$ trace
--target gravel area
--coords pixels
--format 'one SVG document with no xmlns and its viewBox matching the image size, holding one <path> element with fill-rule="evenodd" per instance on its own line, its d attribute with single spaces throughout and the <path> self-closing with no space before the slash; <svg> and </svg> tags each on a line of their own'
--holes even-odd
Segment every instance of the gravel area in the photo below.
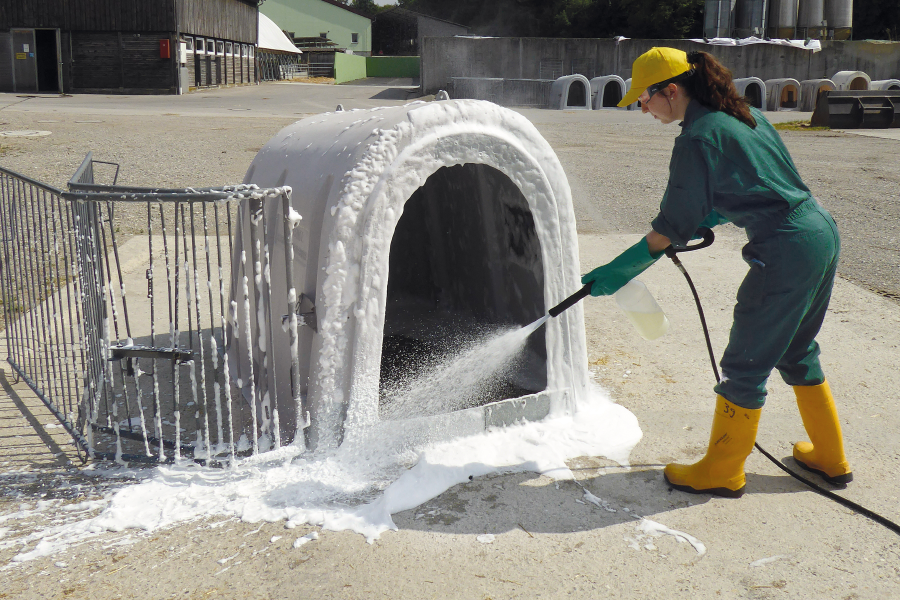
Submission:
<svg viewBox="0 0 900 600">
<path fill-rule="evenodd" d="M 95 159 L 119 162 L 121 184 L 171 187 L 219 185 L 240 182 L 257 151 L 280 129 L 302 117 L 296 106 L 281 116 L 243 116 L 169 113 L 132 115 L 106 109 L 98 115 L 66 114 L 35 109 L 17 113 L 15 104 L 0 112 L 0 131 L 33 129 L 53 131 L 50 136 L 27 138 L 0 138 L 0 165 L 44 182 L 63 187 L 89 150 Z M 678 128 L 662 126 L 637 113 L 618 111 L 544 111 L 523 109 L 555 150 L 566 171 L 573 194 L 580 233 L 636 233 L 648 230 L 666 183 L 669 156 Z M 781 132 L 802 176 L 821 203 L 833 214 L 841 230 L 843 243 L 840 276 L 893 299 L 900 299 L 900 155 L 897 141 L 824 131 Z M 354 108 L 353 99 L 341 86 L 332 86 L 346 109 Z M 772 121 L 806 117 L 797 113 L 768 113 Z M 111 174 L 98 172 L 98 181 Z M 273 97 L 271 89 L 259 90 Z"/>
</svg>

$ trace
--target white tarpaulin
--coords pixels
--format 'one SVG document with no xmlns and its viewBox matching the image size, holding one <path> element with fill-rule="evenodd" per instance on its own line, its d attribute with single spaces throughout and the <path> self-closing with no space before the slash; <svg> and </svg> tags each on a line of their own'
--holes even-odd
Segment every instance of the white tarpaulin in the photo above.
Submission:
<svg viewBox="0 0 900 600">
<path fill-rule="evenodd" d="M 258 43 L 259 50 L 265 50 L 287 52 L 301 54 L 301 51 L 294 46 L 278 25 L 273 22 L 270 18 L 259 12 Z"/>
<path fill-rule="evenodd" d="M 689 41 L 714 45 L 737 46 L 756 44 L 769 44 L 795 47 L 795 48 L 817 52 L 821 50 L 821 44 L 819 40 L 811 40 L 807 41 L 803 40 L 771 39 L 767 40 L 755 37 L 750 37 L 741 39 L 728 38 L 692 39 Z"/>
</svg>

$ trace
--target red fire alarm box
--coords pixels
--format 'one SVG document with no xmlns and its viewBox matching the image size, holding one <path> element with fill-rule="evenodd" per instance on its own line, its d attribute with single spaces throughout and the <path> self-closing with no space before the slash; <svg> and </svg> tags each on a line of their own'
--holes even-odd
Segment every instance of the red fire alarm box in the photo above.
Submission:
<svg viewBox="0 0 900 600">
<path fill-rule="evenodd" d="M 171 58 L 170 49 L 170 39 L 160 39 L 159 44 L 160 58 L 167 59 Z"/>
</svg>

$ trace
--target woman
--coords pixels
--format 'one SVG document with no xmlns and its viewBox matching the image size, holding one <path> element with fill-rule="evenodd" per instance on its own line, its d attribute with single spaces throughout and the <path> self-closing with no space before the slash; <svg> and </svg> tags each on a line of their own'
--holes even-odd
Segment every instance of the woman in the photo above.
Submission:
<svg viewBox="0 0 900 600">
<path fill-rule="evenodd" d="M 841 431 L 833 398 L 818 359 L 819 347 L 815 340 L 829 304 L 840 248 L 839 234 L 832 218 L 816 201 L 801 179 L 779 135 L 758 111 L 737 94 L 729 71 L 708 53 L 655 47 L 633 62 L 632 87 L 618 106 L 640 100 L 642 111 L 667 124 L 681 120 L 682 133 L 675 139 L 668 185 L 650 233 L 615 259 L 583 276 L 582 283 L 592 283 L 592 295 L 610 295 L 654 263 L 670 244 L 683 248 L 702 225 L 708 227 L 729 221 L 745 229 L 749 242 L 741 252 L 750 269 L 738 291 L 729 343 L 721 360 L 722 378 L 715 387 L 717 398 L 709 448 L 704 458 L 692 465 L 668 464 L 664 470 L 665 480 L 673 487 L 688 492 L 740 497 L 745 488 L 744 462 L 754 446 L 767 380 L 774 368 L 795 391 L 801 416 L 811 442 L 797 442 L 792 454 L 800 466 L 839 486 L 853 480 L 844 452 Z"/>
</svg>

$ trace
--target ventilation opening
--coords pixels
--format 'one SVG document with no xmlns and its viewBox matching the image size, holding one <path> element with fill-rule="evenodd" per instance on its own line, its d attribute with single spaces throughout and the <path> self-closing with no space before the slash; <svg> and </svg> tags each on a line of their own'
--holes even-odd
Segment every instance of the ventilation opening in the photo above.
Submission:
<svg viewBox="0 0 900 600">
<path fill-rule="evenodd" d="M 540 247 L 532 214 L 519 188 L 503 173 L 485 165 L 469 164 L 440 168 L 407 200 L 391 241 L 388 287 L 380 375 L 380 413 L 386 419 L 444 413 L 543 391 L 548 383 L 544 326 L 532 333 L 514 362 L 479 387 L 477 396 L 460 405 L 458 397 L 445 403 L 433 397 L 408 399 L 418 392 L 409 389 L 409 383 L 422 380 L 450 361 L 448 357 L 498 331 L 529 324 L 545 314 L 543 295 L 544 278 Z M 441 389 L 438 394 L 453 397 L 455 390 Z"/>
<path fill-rule="evenodd" d="M 569 87 L 566 105 L 570 107 L 575 106 L 582 107 L 587 105 L 587 89 L 582 81 L 575 80 L 571 82 Z"/>
<path fill-rule="evenodd" d="M 623 97 L 621 87 L 617 81 L 610 81 L 604 86 L 602 100 L 602 106 L 606 108 L 611 107 L 616 107 Z"/>
<path fill-rule="evenodd" d="M 780 101 L 780 106 L 783 108 L 798 108 L 799 91 L 795 86 L 787 85 L 782 89 Z"/>
<path fill-rule="evenodd" d="M 762 110 L 763 107 L 763 96 L 761 87 L 755 83 L 750 83 L 745 90 L 745 96 L 749 101 L 752 106 Z"/>
</svg>

